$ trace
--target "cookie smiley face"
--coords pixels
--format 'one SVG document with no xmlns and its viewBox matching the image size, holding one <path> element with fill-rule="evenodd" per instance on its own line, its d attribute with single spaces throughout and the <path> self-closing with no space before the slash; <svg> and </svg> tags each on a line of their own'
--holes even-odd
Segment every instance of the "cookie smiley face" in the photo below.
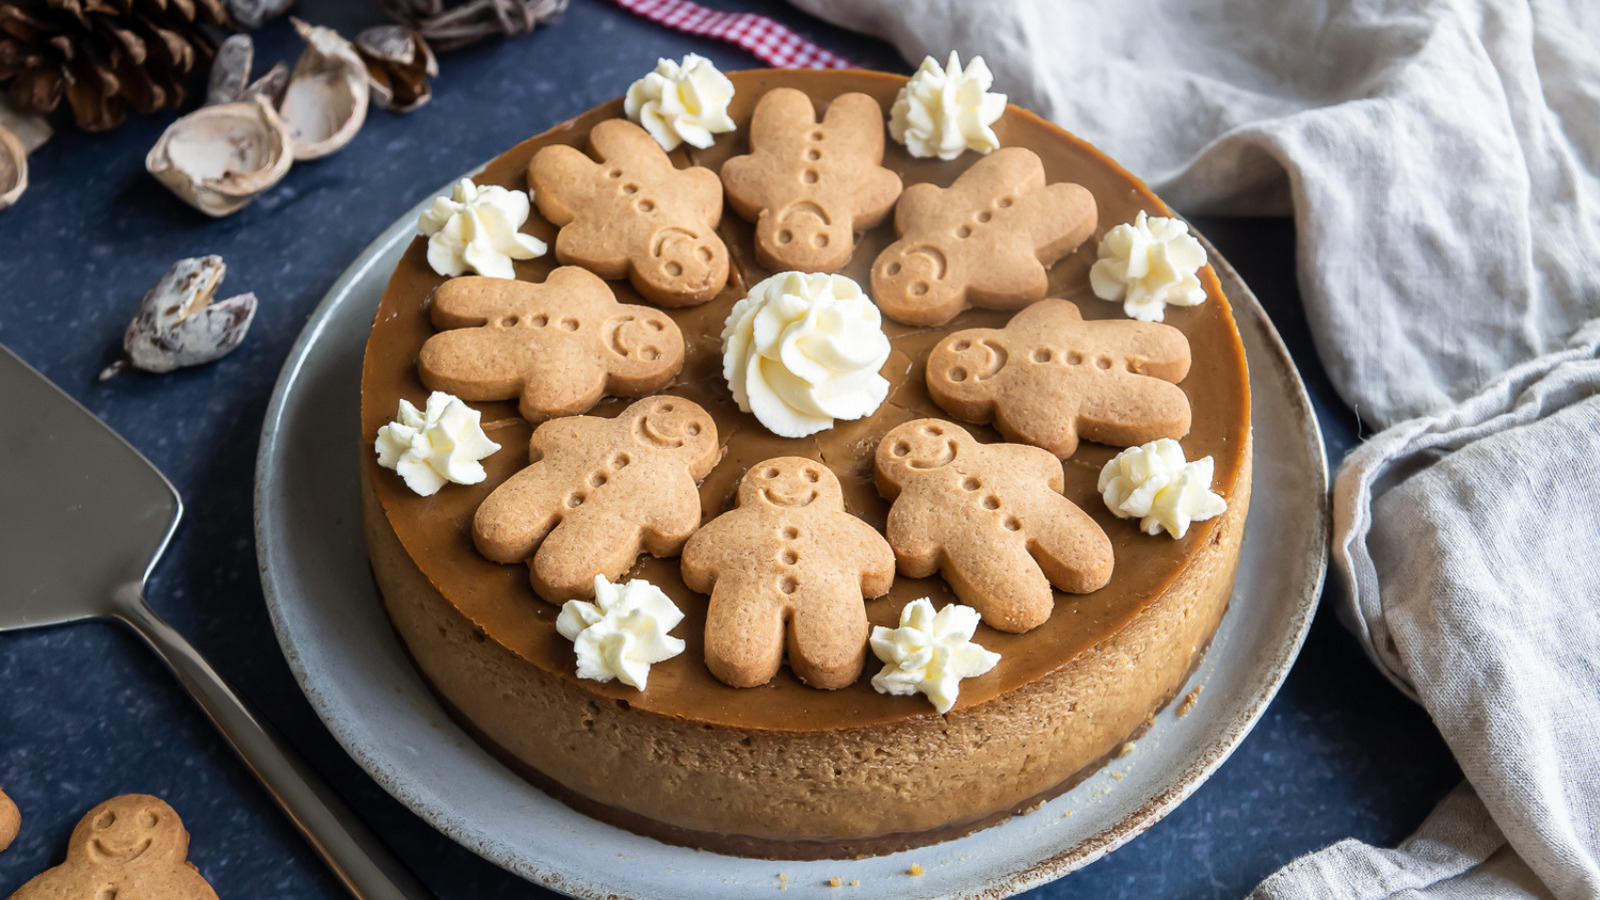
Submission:
<svg viewBox="0 0 1600 900">
<path fill-rule="evenodd" d="M 161 799 L 144 795 L 126 795 L 104 802 L 90 811 L 75 831 L 69 853 L 76 852 L 93 865 L 126 865 L 140 861 L 172 863 L 183 860 L 187 847 L 187 838 L 173 809 Z"/>
<path fill-rule="evenodd" d="M 791 457 L 771 460 L 751 469 L 740 484 L 738 502 L 741 507 L 760 505 L 774 509 L 802 509 L 819 503 L 829 508 L 842 508 L 843 502 L 842 490 L 836 476 L 824 466 L 812 460 Z"/>
<path fill-rule="evenodd" d="M 962 442 L 955 434 L 966 436 L 965 432 L 948 424 L 929 419 L 920 421 L 915 428 L 901 428 L 893 432 L 893 440 L 887 439 L 880 445 L 877 465 L 880 472 L 893 473 L 903 469 L 912 472 L 927 471 L 942 468 L 953 463 L 961 452 Z"/>
<path fill-rule="evenodd" d="M 715 451 L 717 440 L 715 425 L 709 414 L 695 403 L 677 398 L 659 396 L 646 399 L 633 405 L 619 419 L 626 423 L 634 445 L 647 451 L 681 451 L 686 458 L 700 459 Z"/>
<path fill-rule="evenodd" d="M 600 327 L 601 347 L 608 356 L 608 371 L 623 379 L 648 381 L 663 369 L 662 361 L 682 352 L 683 340 L 675 322 L 658 311 L 636 307 L 628 312 L 616 314 L 603 321 Z"/>
<path fill-rule="evenodd" d="M 105 801 L 89 811 L 78 823 L 70 838 L 65 862 L 31 879 L 12 895 L 12 900 L 57 900 L 63 898 L 159 897 L 165 900 L 216 900 L 216 894 L 191 863 L 186 862 L 189 838 L 176 811 L 161 799 L 147 795 L 124 795 Z"/>
</svg>

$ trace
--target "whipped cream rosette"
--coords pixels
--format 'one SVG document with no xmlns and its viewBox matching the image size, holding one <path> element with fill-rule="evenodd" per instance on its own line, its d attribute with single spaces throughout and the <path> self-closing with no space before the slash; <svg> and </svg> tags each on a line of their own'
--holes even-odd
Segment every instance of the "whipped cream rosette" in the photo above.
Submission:
<svg viewBox="0 0 1600 900">
<path fill-rule="evenodd" d="M 1225 511 L 1227 504 L 1223 498 L 1210 490 L 1214 472 L 1214 462 L 1210 455 L 1189 463 L 1180 444 L 1173 439 L 1162 439 L 1124 450 L 1105 465 L 1098 479 L 1098 487 L 1108 508 L 1119 518 L 1140 518 L 1141 531 L 1153 536 L 1164 530 L 1174 538 L 1184 538 L 1191 523 L 1212 518 Z"/>
<path fill-rule="evenodd" d="M 685 641 L 667 634 L 683 619 L 683 614 L 661 589 L 641 578 L 614 585 L 602 576 L 595 576 L 595 601 L 569 600 L 563 606 L 556 623 L 557 631 L 574 644 L 578 677 L 603 682 L 617 680 L 639 690 L 645 690 L 651 665 L 675 657 L 685 649 Z"/>
<path fill-rule="evenodd" d="M 819 273 L 781 272 L 758 283 L 733 308 L 723 328 L 723 374 L 741 411 L 750 412 L 774 434 L 792 438 L 803 437 L 831 427 L 836 419 L 852 420 L 868 416 L 883 403 L 890 383 L 879 374 L 891 351 L 879 311 L 855 281 L 845 276 Z"/>
<path fill-rule="evenodd" d="M 421 411 L 405 399 L 399 400 L 397 419 L 379 429 L 375 443 L 379 465 L 397 472 L 412 491 L 423 496 L 431 496 L 447 483 L 476 484 L 484 480 L 487 475 L 480 461 L 502 448 L 485 434 L 480 425 L 480 412 L 451 394 L 435 390 Z"/>
<path fill-rule="evenodd" d="M 715 134 L 733 131 L 736 127 L 727 111 L 734 92 L 733 83 L 709 60 L 691 52 L 679 63 L 659 58 L 656 69 L 631 85 L 626 92 L 624 103 L 627 117 L 642 126 L 665 150 L 670 151 L 683 142 L 700 149 L 711 147 Z"/>
<path fill-rule="evenodd" d="M 439 197 L 419 216 L 419 230 L 428 240 L 427 259 L 431 268 L 440 275 L 455 277 L 472 271 L 485 276 L 509 279 L 516 277 L 512 261 L 529 259 L 545 254 L 548 245 L 537 237 L 518 231 L 530 216 L 531 204 L 529 194 L 493 185 L 477 185 L 469 178 L 462 178 L 455 186 L 450 197 Z"/>
<path fill-rule="evenodd" d="M 1169 217 L 1149 217 L 1141 210 L 1133 222 L 1119 225 L 1109 230 L 1100 242 L 1097 260 L 1090 269 L 1090 284 L 1097 297 L 1110 301 L 1123 301 L 1125 313 L 1136 320 L 1162 322 L 1166 305 L 1193 306 L 1205 301 L 1206 292 L 1199 282 L 1197 272 L 1208 260 L 1203 246 L 1191 235 L 1185 222 Z"/>
<path fill-rule="evenodd" d="M 873 688 L 881 693 L 896 695 L 924 694 L 941 714 L 948 712 L 959 697 L 959 681 L 986 673 L 999 662 L 1001 656 L 971 641 L 981 617 L 975 608 L 960 604 L 951 604 L 935 612 L 930 599 L 920 598 L 909 603 L 902 611 L 899 627 L 892 629 L 877 625 L 872 632 L 869 642 L 875 654 L 885 665 L 872 679 Z"/>
<path fill-rule="evenodd" d="M 963 70 L 957 53 L 952 52 L 944 68 L 931 57 L 926 57 L 920 67 L 899 93 L 891 109 L 888 127 L 892 137 L 917 157 L 937 157 L 943 160 L 953 160 L 969 149 L 984 155 L 999 147 L 999 141 L 991 127 L 1005 111 L 1007 100 L 1006 94 L 990 92 L 994 77 L 981 57 L 973 57 Z"/>
</svg>

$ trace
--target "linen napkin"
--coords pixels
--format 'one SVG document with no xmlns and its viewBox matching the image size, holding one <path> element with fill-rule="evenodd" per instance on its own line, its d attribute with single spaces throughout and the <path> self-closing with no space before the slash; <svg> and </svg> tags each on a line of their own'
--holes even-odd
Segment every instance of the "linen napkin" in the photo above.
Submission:
<svg viewBox="0 0 1600 900">
<path fill-rule="evenodd" d="M 791 0 L 816 15 L 893 41 L 909 61 L 980 53 L 995 73 L 996 89 L 1103 148 L 1184 213 L 1293 214 L 1301 292 L 1322 362 L 1347 403 L 1366 421 L 1392 427 L 1352 454 L 1336 483 L 1335 562 L 1346 573 L 1348 616 L 1376 662 L 1430 711 L 1469 778 L 1409 841 L 1390 851 L 1347 840 L 1296 862 L 1261 885 L 1259 897 L 1519 896 L 1600 897 L 1600 400 L 1599 325 L 1600 311 L 1600 4 L 1578 0 L 1326 0 L 1282 4 L 1276 0 L 988 0 Z"/>
</svg>

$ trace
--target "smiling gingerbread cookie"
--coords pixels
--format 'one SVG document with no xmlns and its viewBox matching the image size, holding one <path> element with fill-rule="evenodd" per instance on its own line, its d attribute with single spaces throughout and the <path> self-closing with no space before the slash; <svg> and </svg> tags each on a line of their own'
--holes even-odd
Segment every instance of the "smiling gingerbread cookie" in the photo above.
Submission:
<svg viewBox="0 0 1600 900">
<path fill-rule="evenodd" d="M 635 402 L 614 419 L 574 415 L 546 422 L 530 438 L 529 465 L 496 488 L 480 505 L 473 522 L 472 537 L 481 554 L 499 563 L 528 562 L 532 586 L 541 597 L 554 603 L 593 596 L 595 575 L 618 582 L 643 550 L 659 558 L 677 554 L 701 521 L 699 485 L 720 456 L 716 424 L 701 406 L 678 397 L 658 396 Z"/>
<path fill-rule="evenodd" d="M 738 215 L 756 224 L 755 249 L 758 262 L 773 271 L 834 272 L 850 261 L 856 234 L 878 225 L 891 210 L 903 187 L 899 176 L 882 165 L 885 145 L 883 113 L 877 102 L 863 93 L 847 93 L 832 100 L 819 124 L 811 99 L 798 89 L 780 88 L 768 92 L 756 106 L 750 128 L 751 153 L 728 160 L 720 172 L 729 202 Z"/>
<path fill-rule="evenodd" d="M 906 189 L 896 205 L 894 224 L 899 239 L 877 256 L 871 274 L 872 295 L 884 314 L 906 325 L 944 325 L 968 307 L 1016 310 L 1044 297 L 1048 289 L 1048 267 L 1077 248 L 1095 231 L 1098 210 L 1092 194 L 1080 185 L 1065 182 L 1046 185 L 1045 169 L 1038 155 L 1024 148 L 1007 146 L 977 161 L 947 189 L 926 182 Z"/>
<path fill-rule="evenodd" d="M 895 562 L 891 548 L 875 530 L 843 509 L 842 488 L 833 472 L 817 461 L 796 457 L 770 459 L 751 468 L 740 482 L 737 508 L 721 515 L 698 530 L 683 550 L 682 569 L 686 585 L 710 596 L 705 635 L 705 657 L 708 668 L 721 681 L 735 687 L 752 687 L 769 682 L 785 658 L 796 676 L 813 688 L 838 689 L 854 682 L 863 668 L 869 634 L 864 600 L 886 594 L 893 581 Z"/>
<path fill-rule="evenodd" d="M 1052 586 L 1070 593 L 1088 593 L 1108 583 L 1113 565 L 1111 541 L 1093 519 L 1062 495 L 1064 480 L 1061 462 L 1043 449 L 1019 444 L 980 444 L 960 426 L 933 418 L 905 422 L 885 435 L 875 453 L 875 478 L 879 493 L 892 503 L 885 528 L 902 573 L 915 579 L 939 572 L 964 603 L 977 609 L 987 625 L 1002 631 L 1023 633 L 1045 622 L 1053 608 Z"/>
<path fill-rule="evenodd" d="M 116 797 L 99 804 L 81 819 L 70 837 L 65 862 L 31 879 L 12 895 L 11 900 L 56 900 L 81 897 L 87 900 L 157 898 L 164 900 L 217 900 L 216 893 L 187 859 L 189 836 L 174 809 L 162 800 L 149 795 L 133 794 Z"/>
<path fill-rule="evenodd" d="M 418 356 L 418 375 L 429 390 L 442 390 L 469 401 L 518 399 L 520 413 L 531 422 L 586 412 L 605 396 L 639 397 L 655 393 L 670 384 L 684 365 L 685 342 L 674 320 L 651 307 L 618 303 L 609 285 L 585 269 L 570 266 L 555 269 L 542 284 L 473 276 L 452 279 L 439 286 L 432 297 L 431 320 L 441 332 L 425 342 Z"/>
<path fill-rule="evenodd" d="M 1176 385 L 1186 377 L 1192 360 L 1187 339 L 1180 330 L 1165 324 L 1116 319 L 1085 322 L 1076 304 L 1052 298 L 1030 306 L 1001 329 L 967 329 L 948 335 L 929 355 L 925 378 L 932 399 L 951 416 L 975 424 L 991 423 L 1006 439 L 1039 446 L 1064 459 L 1074 454 L 1080 438 L 1114 446 L 1133 446 L 1162 438 L 1181 439 L 1191 430 L 1191 409 L 1187 395 Z"/>
<path fill-rule="evenodd" d="M 655 140 L 638 125 L 621 119 L 599 123 L 589 134 L 594 159 L 567 145 L 546 146 L 533 157 L 527 176 L 541 214 L 560 229 L 555 244 L 556 257 L 565 265 L 580 265 L 608 279 L 628 278 L 641 295 L 662 306 L 676 307 L 700 304 L 714 297 L 726 283 L 730 269 L 728 249 L 715 231 L 721 217 L 723 189 L 717 174 L 698 165 L 679 170 Z"/>
</svg>

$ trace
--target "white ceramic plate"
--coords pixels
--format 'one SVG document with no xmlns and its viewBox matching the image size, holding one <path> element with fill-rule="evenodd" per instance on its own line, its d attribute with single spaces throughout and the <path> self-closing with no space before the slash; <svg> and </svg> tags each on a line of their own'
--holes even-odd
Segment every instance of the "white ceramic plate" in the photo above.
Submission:
<svg viewBox="0 0 1600 900">
<path fill-rule="evenodd" d="M 373 314 L 394 266 L 411 240 L 419 206 L 371 244 L 328 292 L 288 357 L 267 413 L 259 452 L 256 491 L 257 544 L 266 599 L 286 659 L 314 708 L 350 755 L 394 796 L 449 837 L 514 873 L 571 896 L 741 898 L 776 889 L 779 868 L 787 874 L 788 896 L 840 897 L 824 883 L 833 876 L 858 881 L 867 894 L 908 898 L 999 898 L 1042 884 L 1097 859 L 1147 828 L 1195 790 L 1239 744 L 1284 680 L 1310 625 L 1327 564 L 1327 476 L 1321 437 L 1303 386 L 1274 328 L 1232 268 L 1208 247 L 1239 324 L 1250 368 L 1255 436 L 1252 502 L 1232 605 L 1202 663 L 1184 690 L 1204 684 L 1204 696 L 1185 717 L 1168 706 L 1133 751 L 1034 813 L 935 847 L 865 860 L 773 863 L 672 847 L 592 820 L 553 800 L 500 765 L 448 719 L 411 665 L 382 611 L 370 574 L 361 531 L 356 452 L 361 358 Z M 915 879 L 905 874 L 914 861 L 927 873 Z"/>
</svg>

